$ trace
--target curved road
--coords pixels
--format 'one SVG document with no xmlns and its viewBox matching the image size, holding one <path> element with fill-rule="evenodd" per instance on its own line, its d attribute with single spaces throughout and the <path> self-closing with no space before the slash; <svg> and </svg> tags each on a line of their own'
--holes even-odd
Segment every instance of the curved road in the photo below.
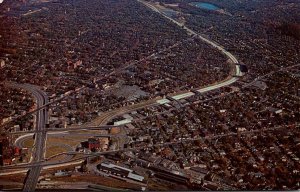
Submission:
<svg viewBox="0 0 300 192">
<path fill-rule="evenodd" d="M 88 137 L 123 137 L 127 135 L 122 133 L 114 134 L 104 134 L 86 133 L 79 133 L 66 131 L 63 131 L 59 132 L 47 133 L 47 137 L 51 138 L 52 137 L 58 138 L 62 138 L 70 136 L 72 136 L 79 137 L 77 136 Z M 34 134 L 32 132 L 31 134 L 27 134 L 18 138 L 15 143 L 14 145 L 20 148 L 26 148 L 25 143 L 27 140 L 31 139 Z"/>
<path fill-rule="evenodd" d="M 194 31 L 183 24 L 177 21 L 166 15 L 154 6 L 147 2 L 143 0 L 136 0 L 143 4 L 147 7 L 154 11 L 158 13 L 172 22 L 186 30 L 188 34 L 193 35 L 197 37 L 206 43 L 210 45 L 215 48 L 216 48 L 229 58 L 235 65 L 235 76 L 240 76 L 242 75 L 240 70 L 239 63 L 236 57 L 226 50 L 221 46 L 214 42 L 206 38 L 200 34 Z M 207 86 L 207 87 L 196 90 L 197 91 L 201 93 L 207 92 L 227 86 L 237 81 L 239 79 L 236 77 L 232 77 L 224 81 L 214 85 Z M 192 92 L 188 92 L 186 93 L 181 94 L 173 96 L 171 98 L 177 100 L 189 97 L 194 95 L 196 94 Z M 162 99 L 157 101 L 160 104 L 165 104 L 171 102 L 169 99 Z"/>
<path fill-rule="evenodd" d="M 113 154 L 119 152 L 137 151 L 146 148 L 143 146 L 141 147 L 130 148 L 114 150 L 101 152 L 86 154 L 82 152 L 71 152 L 63 153 L 61 154 L 78 155 L 84 155 L 84 156 L 71 160 L 67 162 L 43 162 L 42 165 L 45 166 L 45 169 L 63 166 L 67 166 L 71 164 L 75 164 L 79 162 L 71 162 L 74 161 L 83 161 L 84 158 L 89 157 L 102 155 L 109 154 Z M 157 147 L 168 146 L 181 143 L 186 143 L 193 142 L 199 140 L 209 140 L 218 139 L 223 137 L 234 136 L 238 135 L 238 133 L 225 133 L 227 134 L 222 134 L 203 137 L 191 138 L 184 139 L 175 141 L 156 144 L 150 145 L 147 147 Z M 274 131 L 282 129 L 285 129 L 289 126 L 285 125 L 281 125 L 283 126 L 278 126 L 267 128 L 254 130 L 244 131 L 239 134 L 244 135 L 245 135 L 257 133 L 261 133 L 270 131 Z M 7 169 L 14 169 L 27 168 L 39 166 L 39 164 L 35 163 L 29 163 L 31 164 L 26 164 L 14 166 L 7 166 L 6 170 Z M 14 174 L 19 173 L 23 173 L 26 171 L 24 170 L 17 170 L 19 171 L 0 173 L 0 176 Z M 293 125 L 299 128 L 300 124 L 297 123 Z M 0 169 L 5 169 L 2 167 L 0 167 Z"/>
<path fill-rule="evenodd" d="M 45 107 L 36 113 L 35 122 L 35 130 L 40 131 L 34 134 L 34 149 L 33 147 L 32 155 L 30 161 L 31 162 L 37 163 L 43 161 L 45 156 L 45 150 L 46 136 L 45 132 L 41 131 L 46 127 L 45 125 L 48 121 L 48 111 Z M 34 97 L 36 101 L 37 108 L 44 105 L 48 103 L 48 98 L 47 94 L 40 90 L 37 86 L 26 84 L 7 83 L 11 86 L 25 90 L 31 92 Z M 23 187 L 23 191 L 34 191 L 42 168 L 42 165 L 30 168 L 28 172 L 27 171 L 27 176 Z"/>
<path fill-rule="evenodd" d="M 40 171 L 42 166 L 45 166 L 45 161 L 44 163 L 38 162 L 43 160 L 42 153 L 44 150 L 46 132 L 42 131 L 36 133 L 35 142 L 35 146 L 43 146 L 38 149 L 35 149 L 35 154 L 32 161 L 36 166 L 30 166 L 30 171 L 28 177 L 30 180 L 27 179 L 26 183 L 24 187 L 24 191 L 34 191 Z M 184 25 L 169 17 L 160 11 L 152 5 L 142 0 L 137 0 L 152 10 L 158 13 L 184 29 L 191 35 L 201 39 L 201 40 L 215 48 L 216 48 L 229 58 L 235 66 L 235 76 L 241 76 L 240 68 L 239 67 L 237 58 L 223 48 L 219 45 L 214 42 L 207 39 Z M 157 98 L 137 104 L 125 107 L 104 113 L 103 115 L 96 119 L 94 123 L 98 125 L 105 124 L 114 117 L 125 113 L 152 105 L 157 105 L 172 102 L 167 99 Z M 229 85 L 237 81 L 239 79 L 236 77 L 230 77 L 224 81 L 217 84 L 212 85 L 196 90 L 201 93 L 208 92 Z M 40 130 L 44 128 L 45 116 L 47 117 L 47 112 L 43 109 L 38 111 L 36 130 Z M 47 102 L 40 93 L 36 93 L 36 90 L 32 91 L 38 102 L 38 107 L 47 105 L 48 100 Z M 178 100 L 183 98 L 190 97 L 196 93 L 190 92 L 185 93 L 172 96 L 173 99 Z M 54 164 L 53 167 L 61 166 L 61 164 Z M 78 154 L 75 152 L 70 152 L 70 155 Z M 116 151 L 109 151 L 106 153 L 112 153 Z M 165 143 L 164 145 L 169 145 L 169 143 Z M 118 151 L 123 151 L 121 150 L 115 150 Z M 106 152 L 100 153 L 105 154 Z M 12 174 L 15 172 L 11 172 Z"/>
<path fill-rule="evenodd" d="M 187 31 L 187 33 L 200 39 L 206 43 L 219 50 L 230 59 L 235 66 L 235 77 L 231 76 L 227 79 L 221 82 L 196 90 L 201 93 L 208 92 L 223 87 L 228 86 L 232 84 L 238 80 L 237 76 L 243 76 L 240 70 L 239 63 L 236 57 L 215 42 L 211 41 L 200 34 L 196 32 L 166 15 L 155 7 L 149 3 L 142 0 L 136 0 L 143 4 L 147 7 L 156 12 Z M 155 98 L 155 99 L 150 100 L 140 103 L 124 107 L 107 112 L 97 118 L 90 123 L 93 125 L 104 125 L 109 122 L 112 118 L 135 110 L 153 105 L 157 105 L 164 104 L 172 102 L 168 99 Z M 187 98 L 196 94 L 192 92 L 187 92 L 185 93 L 169 96 L 173 99 L 177 100 Z"/>
</svg>

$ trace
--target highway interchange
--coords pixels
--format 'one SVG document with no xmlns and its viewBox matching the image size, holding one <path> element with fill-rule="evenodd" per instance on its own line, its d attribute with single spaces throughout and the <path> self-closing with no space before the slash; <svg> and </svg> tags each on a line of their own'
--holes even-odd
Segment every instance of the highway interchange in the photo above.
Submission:
<svg viewBox="0 0 300 192">
<path fill-rule="evenodd" d="M 77 152 L 73 151 L 69 152 L 65 152 L 57 155 L 72 155 L 70 156 L 79 155 L 84 155 L 84 156 L 64 161 L 58 162 L 53 162 L 45 161 L 41 163 L 32 163 L 13 166 L 9 166 L 0 168 L 0 170 L 11 169 L 17 169 L 35 167 L 41 165 L 46 169 L 63 166 L 66 166 L 82 162 L 82 158 L 83 159 L 87 157 L 97 156 L 101 155 L 118 153 L 119 152 L 138 151 L 142 149 L 154 147 L 160 147 L 173 145 L 181 143 L 186 143 L 193 142 L 199 140 L 215 140 L 219 139 L 223 137 L 236 136 L 238 135 L 238 133 L 227 133 L 225 134 L 213 135 L 204 137 L 188 138 L 176 141 L 160 143 L 158 144 L 149 145 L 146 147 L 138 147 L 122 149 L 113 150 L 101 152 L 93 153 L 88 153 L 84 154 L 81 152 Z M 264 129 L 252 130 L 240 132 L 239 134 L 243 135 L 258 133 L 262 133 L 265 132 L 278 130 L 286 128 L 288 126 L 275 126 L 277 127 L 266 128 Z M 0 176 L 26 172 L 26 170 L 19 170 L 21 171 L 6 172 L 0 173 Z M 294 124 L 295 128 L 300 126 L 300 124 Z"/>
<path fill-rule="evenodd" d="M 71 129 L 86 130 L 109 129 L 112 126 L 105 126 L 113 117 L 133 111 L 142 108 L 153 105 L 160 105 L 172 102 L 166 98 L 159 98 L 144 102 L 134 105 L 125 107 L 105 113 L 97 119 L 97 125 L 105 125 L 103 126 L 97 126 L 61 129 L 52 129 L 46 130 L 46 124 L 48 120 L 48 111 L 47 109 L 50 103 L 46 94 L 35 86 L 26 84 L 22 85 L 16 84 L 11 84 L 12 86 L 27 90 L 32 93 L 36 100 L 37 106 L 35 122 L 35 130 L 31 131 L 15 133 L 16 134 L 27 134 L 20 137 L 16 140 L 16 145 L 22 148 L 22 144 L 26 139 L 31 138 L 34 134 L 34 146 L 32 150 L 32 156 L 30 162 L 27 164 L 10 167 L 13 169 L 28 168 L 25 170 L 11 171 L 4 173 L 0 173 L 0 175 L 6 174 L 5 175 L 25 172 L 29 168 L 24 185 L 23 191 L 34 191 L 41 171 L 44 166 L 58 167 L 60 166 L 74 164 L 74 162 L 49 162 L 45 161 L 45 152 L 47 135 L 58 136 L 70 134 Z M 218 89 L 229 85 L 237 81 L 241 74 L 237 58 L 216 43 L 207 39 L 184 25 L 169 17 L 155 7 L 148 3 L 140 0 L 137 0 L 146 6 L 186 30 L 192 37 L 201 39 L 204 42 L 219 50 L 230 59 L 235 67 L 235 75 L 221 82 L 196 90 L 197 92 L 202 93 Z M 124 149 L 122 148 L 116 150 L 92 154 L 87 154 L 87 156 L 101 155 L 111 153 L 139 150 L 139 148 Z M 172 95 L 171 98 L 175 100 L 179 100 L 185 98 L 195 95 L 195 92 L 189 92 Z M 198 138 L 196 139 L 191 139 L 183 141 L 172 142 L 159 144 L 159 146 L 163 146 L 175 144 L 179 142 L 190 142 L 195 140 L 204 139 L 202 138 Z M 83 154 L 80 152 L 69 152 L 64 154 L 70 155 Z M 124 133 L 122 133 L 119 136 L 125 137 Z M 153 53 L 149 58 L 156 56 Z M 82 162 L 81 158 L 76 161 Z M 112 135 L 103 135 L 107 137 Z M 230 135 L 222 135 L 226 137 Z M 136 65 L 136 62 L 132 63 Z M 125 125 L 120 125 L 121 127 Z"/>
<path fill-rule="evenodd" d="M 38 163 L 44 160 L 45 156 L 46 133 L 42 131 L 42 130 L 46 128 L 46 123 L 48 123 L 48 112 L 47 108 L 43 108 L 36 113 L 35 118 L 35 128 L 38 132 L 34 134 L 34 145 L 32 149 L 32 155 L 30 161 L 34 163 Z M 31 85 L 27 84 L 21 84 L 23 85 L 18 84 L 10 83 L 10 86 L 27 90 L 27 91 L 31 92 L 36 101 L 37 108 L 44 105 L 48 103 L 48 97 L 46 93 L 42 91 L 36 86 Z M 23 191 L 34 191 L 42 168 L 42 166 L 41 165 L 34 167 L 30 168 L 28 172 L 27 171 L 27 176 L 24 184 Z"/>
</svg>

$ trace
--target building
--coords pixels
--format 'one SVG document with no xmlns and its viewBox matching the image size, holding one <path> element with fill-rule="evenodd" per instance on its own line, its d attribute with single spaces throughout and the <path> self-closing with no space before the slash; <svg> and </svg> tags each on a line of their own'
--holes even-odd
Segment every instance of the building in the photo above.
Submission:
<svg viewBox="0 0 300 192">
<path fill-rule="evenodd" d="M 95 150 L 100 148 L 100 143 L 98 139 L 93 138 L 89 138 L 88 141 L 88 148 L 91 150 Z"/>
<path fill-rule="evenodd" d="M 95 151 L 99 149 L 100 147 L 100 141 L 97 139 L 93 138 L 89 138 L 88 141 L 81 142 L 81 144 L 83 148 L 87 148 L 92 151 Z"/>
<path fill-rule="evenodd" d="M 99 164 L 97 167 L 99 170 L 110 173 L 110 174 L 117 175 L 123 177 L 124 177 L 137 181 L 142 182 L 144 181 L 144 177 L 134 173 L 134 171 L 130 169 L 116 165 L 109 163 L 104 163 L 106 162 Z"/>
</svg>

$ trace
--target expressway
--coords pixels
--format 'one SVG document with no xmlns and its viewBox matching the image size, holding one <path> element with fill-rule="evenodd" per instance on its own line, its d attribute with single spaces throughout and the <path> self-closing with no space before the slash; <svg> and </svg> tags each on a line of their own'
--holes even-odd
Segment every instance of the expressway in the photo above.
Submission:
<svg viewBox="0 0 300 192">
<path fill-rule="evenodd" d="M 32 154 L 32 158 L 31 161 L 34 162 L 39 162 L 43 160 L 44 160 L 45 154 L 45 150 L 46 136 L 45 132 L 39 132 L 35 134 L 35 139 L 34 146 Z M 23 191 L 34 191 L 42 168 L 42 166 L 38 166 L 30 169 L 28 173 L 23 187 Z M 47 108 L 43 108 L 43 109 L 37 112 L 36 121 L 36 125 L 35 129 L 39 131 L 43 130 L 47 126 L 45 126 L 48 120 L 48 113 Z M 32 86 L 28 86 L 29 89 L 33 94 L 36 98 L 37 102 L 37 107 L 39 107 L 48 103 L 48 99 L 47 95 L 43 92 L 36 88 L 32 88 Z"/>
<path fill-rule="evenodd" d="M 84 89 L 85 87 L 77 88 L 77 89 L 73 91 L 70 91 L 66 93 L 60 97 L 50 102 L 49 103 L 49 99 L 47 96 L 47 103 L 43 104 L 42 104 L 38 106 L 33 110 L 24 114 L 14 118 L 11 120 L 4 123 L 0 125 L 0 129 L 4 129 L 13 125 L 15 121 L 23 118 L 29 115 L 34 114 L 39 111 L 44 109 L 48 110 L 49 106 L 55 103 L 57 103 L 61 101 L 70 95 L 74 93 L 76 93 Z M 13 82 L 6 82 L 4 83 L 8 86 L 14 87 L 13 86 L 17 88 L 21 88 L 20 86 Z M 29 86 L 37 88 L 37 86 L 31 85 L 29 85 Z M 24 86 L 27 85 L 28 87 L 28 84 L 24 84 Z"/>
<path fill-rule="evenodd" d="M 221 46 L 214 42 L 204 37 L 191 29 L 171 18 L 166 15 L 160 11 L 155 7 L 149 3 L 142 0 L 138 0 L 138 1 L 159 14 L 186 30 L 188 34 L 192 35 L 192 38 L 200 38 L 201 40 L 215 48 L 216 48 L 229 58 L 233 62 L 235 69 L 235 77 L 231 77 L 222 82 L 212 85 L 207 86 L 207 87 L 196 90 L 201 93 L 211 91 L 223 87 L 227 86 L 237 81 L 239 76 L 241 76 L 241 72 L 239 67 L 237 58 L 227 51 Z M 110 121 L 113 117 L 135 110 L 153 105 L 158 105 L 165 104 L 171 102 L 169 99 L 163 98 L 158 97 L 148 101 L 143 102 L 133 105 L 122 107 L 121 109 L 117 109 L 107 112 L 100 116 L 90 123 L 92 125 L 104 125 Z M 133 65 L 140 63 L 140 62 L 156 56 L 156 55 L 179 45 L 181 43 L 177 43 L 165 49 L 144 58 L 138 61 L 131 62 L 126 65 L 120 69 L 111 73 L 114 74 L 121 70 Z M 176 95 L 171 96 L 173 99 L 178 100 L 186 98 L 196 94 L 192 92 L 186 92 L 184 93 L 180 93 Z M 38 107 L 36 110 L 40 110 L 44 109 L 44 107 L 57 102 L 71 94 L 73 94 L 70 92 L 66 94 L 61 98 Z M 74 91 L 75 92 L 82 90 L 84 87 Z M 184 41 L 189 41 L 191 38 L 190 38 Z"/>
<path fill-rule="evenodd" d="M 217 84 L 212 85 L 196 90 L 197 92 L 202 93 L 208 92 L 223 87 L 230 85 L 237 81 L 238 79 L 237 77 L 242 76 L 242 74 L 240 70 L 239 63 L 236 57 L 215 42 L 212 41 L 206 38 L 200 34 L 194 31 L 183 24 L 173 19 L 162 12 L 154 6 L 149 3 L 144 1 L 145 0 L 137 0 L 141 3 L 145 5 L 145 6 L 158 13 L 172 22 L 186 30 L 188 34 L 192 35 L 199 38 L 200 39 L 204 42 L 219 50 L 220 51 L 230 59 L 235 66 L 235 75 L 236 77 L 231 77 L 224 81 Z M 190 92 L 186 92 L 186 93 L 175 95 L 170 98 L 177 100 L 178 100 L 193 96 L 196 93 Z M 161 99 L 157 101 L 157 103 L 162 104 L 170 103 L 171 102 L 169 99 L 165 98 L 166 99 Z"/>
<path fill-rule="evenodd" d="M 31 111 L 17 117 L 5 123 L 0 125 L 0 129 L 4 129 L 8 127 L 13 125 L 13 124 L 16 120 L 21 119 L 27 116 L 35 113 L 38 111 L 50 106 L 51 105 L 59 102 L 63 100 L 69 96 L 73 94 L 78 93 L 86 88 L 86 86 L 82 86 L 82 87 L 76 89 L 65 93 L 58 98 L 51 101 L 46 104 L 42 105 Z M 191 37 L 181 42 L 178 42 L 164 49 L 151 54 L 151 55 L 145 57 L 140 59 L 140 60 L 131 61 L 127 63 L 125 63 L 125 65 L 98 79 L 95 81 L 99 81 L 109 77 L 126 69 L 132 66 L 142 62 L 146 60 L 154 57 L 162 53 L 180 45 L 181 44 L 190 40 L 194 38 L 195 37 Z M 98 125 L 100 124 L 102 123 L 98 123 Z M 11 82 L 7 83 L 10 84 L 10 83 Z"/>
<path fill-rule="evenodd" d="M 158 13 L 172 22 L 186 30 L 188 34 L 192 35 L 192 39 L 197 37 L 206 43 L 217 49 L 230 59 L 233 64 L 235 71 L 234 77 L 232 76 L 221 82 L 196 90 L 200 93 L 208 92 L 223 87 L 228 86 L 232 84 L 238 80 L 238 77 L 243 76 L 240 70 L 239 63 L 236 57 L 215 42 L 208 39 L 196 32 L 166 15 L 155 7 L 149 3 L 142 0 L 136 0 L 139 2 L 145 5 L 145 6 Z M 108 121 L 117 116 L 128 112 L 147 107 L 153 105 L 160 105 L 172 102 L 166 98 L 156 98 L 151 100 L 133 105 L 123 107 L 123 108 L 110 111 L 100 116 L 93 121 L 92 124 L 97 125 L 105 125 Z M 186 92 L 170 96 L 173 99 L 178 100 L 186 98 L 196 94 L 192 92 Z M 162 50 L 145 58 L 151 58 L 166 50 Z M 191 40 L 190 39 L 184 40 L 186 41 Z M 170 47 L 176 46 L 177 44 L 174 45 Z"/>
<path fill-rule="evenodd" d="M 171 18 L 168 17 L 151 5 L 147 3 L 140 1 L 155 11 L 182 27 L 186 30 L 191 34 L 196 36 L 201 39 L 205 42 L 216 48 L 226 55 L 232 62 L 235 66 L 235 77 L 231 77 L 223 81 L 216 84 L 195 90 L 201 93 L 207 92 L 223 87 L 227 86 L 237 81 L 239 76 L 241 76 L 240 70 L 237 59 L 230 53 L 220 46 L 196 33 L 190 29 L 179 23 Z M 39 154 L 42 153 L 35 148 L 35 155 L 32 159 L 32 163 L 27 166 L 22 167 L 30 170 L 24 187 L 24 191 L 34 191 L 38 178 L 39 174 L 42 169 L 46 169 L 56 167 L 75 164 L 75 165 L 83 161 L 79 158 L 75 159 L 72 159 L 72 161 L 77 161 L 73 163 L 69 162 L 47 162 L 42 160 L 44 160 Z M 190 92 L 178 94 L 171 96 L 173 98 L 161 99 L 157 99 L 146 102 L 140 103 L 136 105 L 123 107 L 123 108 L 108 112 L 101 116 L 97 124 L 105 124 L 110 121 L 113 117 L 141 108 L 151 105 L 155 105 L 169 103 L 171 99 L 178 100 L 189 97 L 194 95 L 196 93 Z M 149 147 L 159 147 L 172 145 L 182 143 L 186 143 L 193 142 L 197 140 L 218 139 L 224 137 L 237 136 L 237 133 L 226 133 L 228 134 L 216 135 L 207 137 L 189 138 L 177 141 L 160 143 L 155 145 L 143 147 L 120 149 L 112 151 L 101 152 L 97 153 L 89 154 L 83 154 L 86 156 L 83 158 L 90 156 L 97 156 L 105 154 L 120 152 L 133 151 L 137 151 Z M 35 146 L 39 146 L 38 143 L 45 138 L 47 134 L 45 130 L 45 126 L 43 126 L 37 122 L 36 131 L 26 133 L 33 133 L 29 136 L 36 134 L 35 141 Z M 267 131 L 276 131 L 274 130 L 285 128 L 284 126 L 277 127 L 269 128 L 259 130 L 253 130 L 242 132 L 241 131 L 241 135 L 247 134 L 260 133 Z M 37 121 L 43 117 L 43 109 L 38 111 L 36 118 Z M 61 134 L 57 131 L 63 131 L 61 130 L 52 129 L 47 133 L 52 134 Z M 27 170 L 21 170 L 23 171 L 8 172 L 5 174 L 10 174 L 23 173 Z M 77 130 L 95 130 L 92 128 L 82 127 Z M 84 153 L 72 152 L 66 153 L 71 155 L 82 154 Z M 64 131 L 71 131 L 72 128 L 65 130 Z M 41 144 L 41 148 L 45 148 Z M 46 119 L 44 116 L 44 120 Z M 36 139 L 41 138 L 43 139 Z"/>
<path fill-rule="evenodd" d="M 165 104 L 171 102 L 170 99 L 165 98 L 161 99 L 159 98 L 154 99 L 143 102 L 133 105 L 123 107 L 115 110 L 109 111 L 96 118 L 97 119 L 90 124 L 95 125 L 105 125 L 100 127 L 106 128 L 105 124 L 109 122 L 112 118 L 125 113 L 135 110 L 153 105 L 160 105 Z M 189 28 L 173 19 L 169 17 L 157 9 L 157 8 L 150 4 L 141 0 L 137 0 L 142 3 L 152 10 L 160 14 L 164 17 L 168 19 L 179 26 L 184 28 L 187 32 L 195 37 L 199 38 L 206 43 L 210 44 L 212 47 L 216 48 L 229 58 L 235 66 L 235 76 L 240 76 L 241 74 L 240 69 L 238 65 L 238 60 L 232 54 L 216 43 L 207 39 Z M 223 81 L 197 90 L 199 93 L 203 93 L 207 92 L 223 87 L 227 86 L 237 81 L 239 78 L 230 76 L 230 77 Z M 175 100 L 183 99 L 195 95 L 195 92 L 186 92 L 175 95 L 169 97 Z M 79 129 L 86 130 L 93 130 L 93 127 L 89 128 L 88 127 L 84 128 L 78 128 Z M 67 129 L 63 129 L 63 131 L 69 131 L 77 129 L 77 128 L 69 128 Z M 49 129 L 49 131 L 62 131 L 61 129 L 59 130 Z M 149 56 L 150 59 L 158 53 Z M 30 138 L 31 133 L 25 136 Z M 20 140 L 24 140 L 24 137 L 19 137 Z M 17 147 L 18 145 L 19 139 L 16 142 Z"/>
<path fill-rule="evenodd" d="M 109 111 L 96 118 L 96 119 L 91 122 L 92 125 L 106 125 L 112 118 L 129 112 L 140 109 L 150 106 L 157 105 L 156 101 L 158 100 L 156 99 L 151 99 L 153 100 L 143 101 L 143 102 L 132 105 L 125 106 L 121 108 L 115 109 L 111 111 Z"/>
<path fill-rule="evenodd" d="M 48 121 L 48 112 L 47 108 L 43 108 L 36 113 L 35 120 L 35 130 L 40 131 L 34 134 L 34 145 L 30 162 L 38 163 L 44 160 L 45 154 L 45 150 L 46 136 L 45 132 L 41 131 L 47 126 L 45 126 Z M 45 92 L 41 91 L 37 86 L 26 84 L 22 84 L 10 83 L 10 86 L 23 89 L 32 93 L 36 101 L 36 107 L 38 108 L 48 103 L 48 97 Z M 42 168 L 42 166 L 41 165 L 34 167 L 30 168 L 28 172 L 27 171 L 27 176 L 23 187 L 23 191 L 34 191 Z"/>
<path fill-rule="evenodd" d="M 49 166 L 51 162 L 44 162 L 45 148 L 45 141 L 47 136 L 47 132 L 45 130 L 45 125 L 48 118 L 48 114 L 45 106 L 48 106 L 49 104 L 47 96 L 40 91 L 35 87 L 28 85 L 22 85 L 21 89 L 22 88 L 26 89 L 32 92 L 37 101 L 37 109 L 39 109 L 36 116 L 36 128 L 34 132 L 30 133 L 35 135 L 35 140 L 33 154 L 32 158 L 28 166 L 29 170 L 25 184 L 23 190 L 26 191 L 34 191 L 37 183 L 40 172 L 43 166 Z M 164 17 L 168 19 L 184 29 L 194 38 L 199 38 L 206 43 L 210 44 L 212 47 L 216 48 L 229 58 L 235 67 L 235 77 L 230 76 L 230 77 L 223 81 L 197 90 L 199 93 L 208 92 L 229 85 L 237 81 L 239 79 L 236 77 L 241 76 L 240 69 L 238 65 L 238 60 L 230 53 L 220 46 L 214 42 L 209 40 L 192 30 L 188 28 L 184 25 L 169 17 L 150 4 L 140 0 L 137 0 L 152 10 L 159 13 Z M 172 101 L 166 99 L 160 98 L 156 98 L 151 100 L 145 101 L 134 105 L 122 107 L 122 108 L 106 112 L 98 118 L 93 122 L 90 123 L 93 125 L 104 125 L 110 121 L 114 117 L 135 110 L 149 106 L 154 105 L 158 105 L 167 103 Z M 175 95 L 170 96 L 176 100 L 182 99 L 196 94 L 192 92 L 187 92 L 185 93 L 178 93 Z M 135 149 L 122 149 L 92 154 L 89 155 L 96 155 L 110 153 L 120 152 L 130 150 L 138 150 L 139 148 Z M 58 166 L 62 166 L 63 162 L 52 164 L 53 167 Z M 66 154 L 74 155 L 83 153 L 69 152 Z M 163 143 L 159 145 L 170 145 L 175 143 Z M 153 54 L 148 57 L 150 58 L 156 55 Z M 55 132 L 59 130 L 49 130 Z M 81 130 L 88 129 L 83 127 Z M 182 140 L 177 142 L 183 142 Z M 196 139 L 192 139 L 192 141 Z"/>
</svg>

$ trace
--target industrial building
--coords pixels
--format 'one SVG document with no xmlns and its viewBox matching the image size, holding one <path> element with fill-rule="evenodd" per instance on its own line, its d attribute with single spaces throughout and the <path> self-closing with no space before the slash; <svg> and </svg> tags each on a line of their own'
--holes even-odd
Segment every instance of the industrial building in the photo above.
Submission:
<svg viewBox="0 0 300 192">
<path fill-rule="evenodd" d="M 123 177 L 124 177 L 137 181 L 142 182 L 144 181 L 144 177 L 134 173 L 134 171 L 130 169 L 116 165 L 109 163 L 104 162 L 100 164 L 96 167 L 101 171 L 103 171 L 112 174 L 117 175 Z"/>
</svg>

